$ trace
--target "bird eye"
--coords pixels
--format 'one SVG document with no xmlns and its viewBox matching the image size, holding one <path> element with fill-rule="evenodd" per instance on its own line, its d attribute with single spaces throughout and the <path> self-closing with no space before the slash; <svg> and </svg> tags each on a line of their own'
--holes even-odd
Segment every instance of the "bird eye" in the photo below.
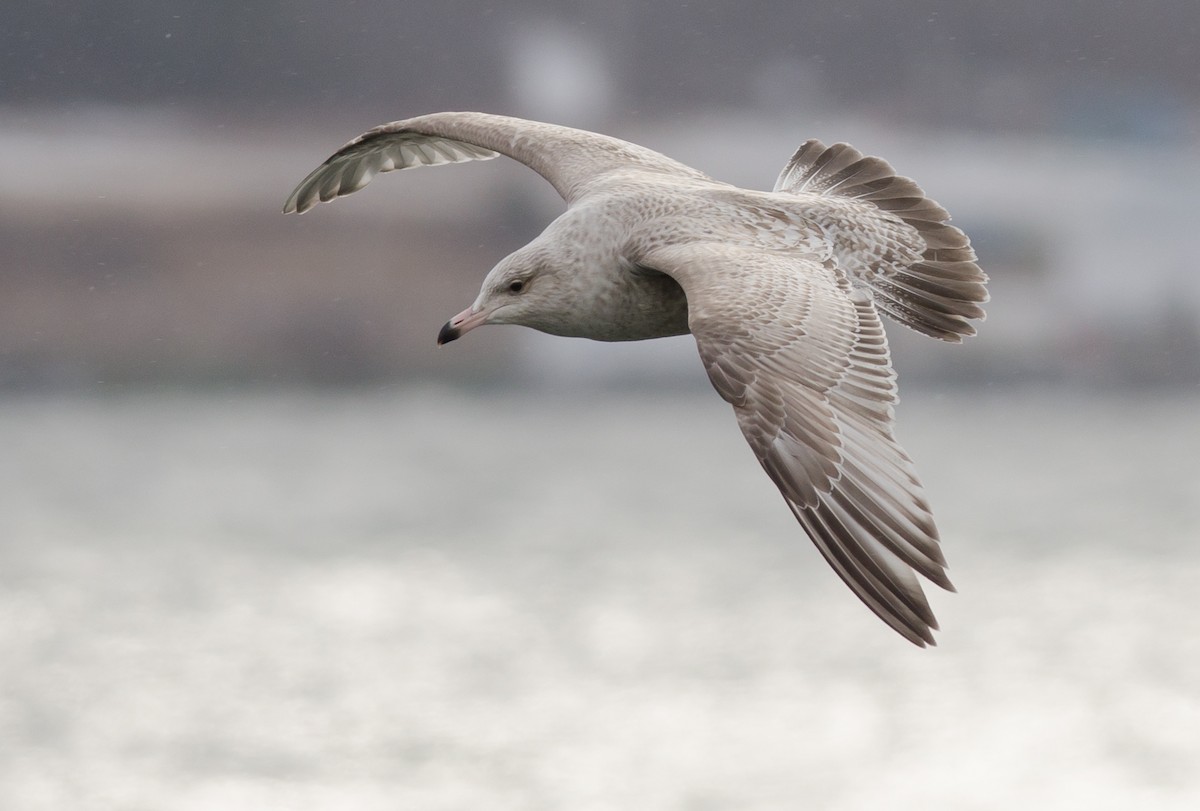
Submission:
<svg viewBox="0 0 1200 811">
<path fill-rule="evenodd" d="M 518 279 L 510 282 L 507 289 L 510 293 L 517 294 L 522 292 L 525 287 L 525 281 Z"/>
</svg>

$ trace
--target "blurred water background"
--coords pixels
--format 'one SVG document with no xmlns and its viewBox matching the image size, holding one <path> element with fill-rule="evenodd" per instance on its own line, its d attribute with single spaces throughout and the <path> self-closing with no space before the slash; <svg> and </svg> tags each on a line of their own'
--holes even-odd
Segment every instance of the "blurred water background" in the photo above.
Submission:
<svg viewBox="0 0 1200 811">
<path fill-rule="evenodd" d="M 1200 626 L 1193 604 L 1200 562 L 1200 283 L 1193 241 L 1200 170 L 1200 6 L 1190 2 L 717 4 L 385 3 L 25 3 L 8 10 L 0 39 L 0 802 L 0 809 L 535 809 L 1198 808 L 1200 800 Z M 938 516 L 959 595 L 932 595 L 944 629 L 934 650 L 909 647 L 856 602 L 805 540 L 704 378 L 689 338 L 613 347 L 494 327 L 437 351 L 437 327 L 473 299 L 484 272 L 542 228 L 562 205 L 536 174 L 505 161 L 402 173 L 300 218 L 276 213 L 293 185 L 339 144 L 375 123 L 441 109 L 475 108 L 594 128 L 649 145 L 730 182 L 764 189 L 803 139 L 846 140 L 916 178 L 975 240 L 994 295 L 979 337 L 952 348 L 891 328 L 902 388 L 899 435 L 918 463 Z"/>
</svg>

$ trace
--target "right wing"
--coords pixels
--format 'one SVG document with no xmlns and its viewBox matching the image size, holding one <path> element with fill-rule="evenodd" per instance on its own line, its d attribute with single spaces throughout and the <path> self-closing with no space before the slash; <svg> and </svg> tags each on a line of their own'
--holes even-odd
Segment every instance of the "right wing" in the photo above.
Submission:
<svg viewBox="0 0 1200 811">
<path fill-rule="evenodd" d="M 896 400 L 895 379 L 882 326 L 868 293 L 854 289 L 836 267 L 813 256 L 787 255 L 724 244 L 659 247 L 640 262 L 677 280 L 687 295 L 690 327 L 714 388 L 731 404 L 747 442 L 822 555 L 859 598 L 886 623 L 916 645 L 934 644 L 936 621 L 914 572 L 951 591 L 936 529 L 913 464 L 894 438 L 892 406 Z"/>
</svg>

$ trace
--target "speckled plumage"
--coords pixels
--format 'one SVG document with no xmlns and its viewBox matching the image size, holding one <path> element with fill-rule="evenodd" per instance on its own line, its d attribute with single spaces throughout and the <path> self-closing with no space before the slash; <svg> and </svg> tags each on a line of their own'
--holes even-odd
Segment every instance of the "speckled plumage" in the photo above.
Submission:
<svg viewBox="0 0 1200 811">
<path fill-rule="evenodd" d="M 947 224 L 948 214 L 881 159 L 863 156 L 848 145 L 808 141 L 794 154 L 770 193 L 733 187 L 648 149 L 596 133 L 482 113 L 438 113 L 380 126 L 351 141 L 301 182 L 283 209 L 298 212 L 361 188 L 380 171 L 509 155 L 541 173 L 567 201 L 568 209 L 534 240 L 491 270 L 474 305 L 447 324 L 438 340 L 448 341 L 484 323 L 516 323 L 552 333 L 617 342 L 692 333 L 714 387 L 733 407 L 744 436 L 800 523 L 839 576 L 887 624 L 917 645 L 931 644 L 937 624 L 915 574 L 951 590 L 935 526 L 913 465 L 892 435 L 895 379 L 878 311 L 930 336 L 954 342 L 975 332 L 970 320 L 983 318 L 986 280 L 964 233 Z"/>
</svg>

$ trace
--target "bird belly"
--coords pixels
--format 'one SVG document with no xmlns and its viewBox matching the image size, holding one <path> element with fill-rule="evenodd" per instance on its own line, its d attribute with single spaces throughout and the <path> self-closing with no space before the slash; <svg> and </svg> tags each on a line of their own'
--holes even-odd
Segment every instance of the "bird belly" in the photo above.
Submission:
<svg viewBox="0 0 1200 811">
<path fill-rule="evenodd" d="M 600 293 L 589 298 L 585 313 L 577 309 L 572 318 L 559 323 L 536 325 L 540 330 L 551 334 L 610 342 L 643 340 L 689 334 L 687 299 L 681 287 L 670 277 L 653 271 L 630 273 Z"/>
</svg>

